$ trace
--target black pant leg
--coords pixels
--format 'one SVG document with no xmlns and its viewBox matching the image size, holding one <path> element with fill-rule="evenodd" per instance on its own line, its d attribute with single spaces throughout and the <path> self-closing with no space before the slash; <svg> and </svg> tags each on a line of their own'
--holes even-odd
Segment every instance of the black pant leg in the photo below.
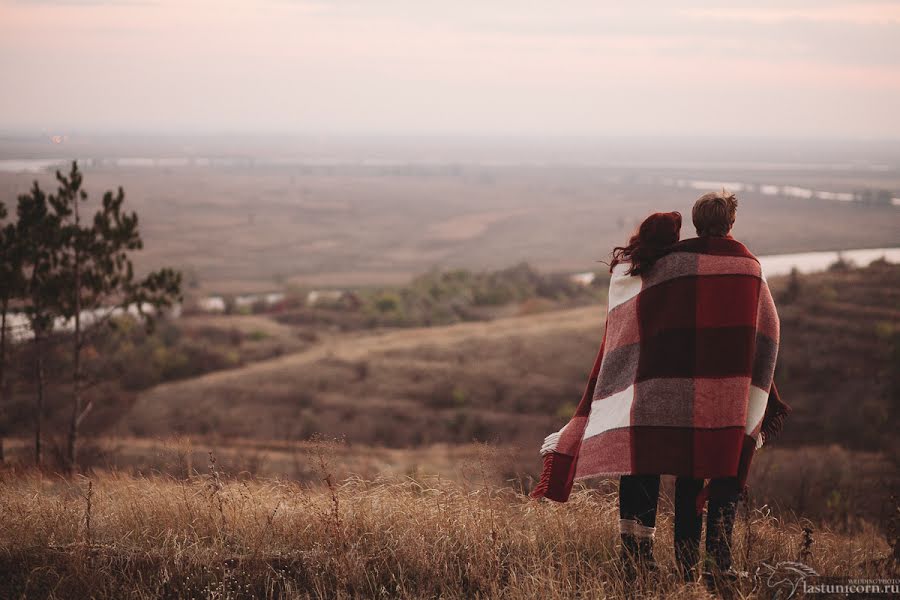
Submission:
<svg viewBox="0 0 900 600">
<path fill-rule="evenodd" d="M 637 521 L 645 527 L 655 527 L 660 483 L 660 475 L 627 475 L 620 478 L 619 499 L 620 519 Z"/>
<path fill-rule="evenodd" d="M 693 578 L 693 570 L 699 562 L 700 554 L 700 544 L 702 528 L 702 514 L 698 515 L 696 509 L 696 499 L 704 484 L 704 480 L 687 477 L 677 477 L 675 487 L 675 501 L 674 546 L 677 564 L 685 579 Z"/>
<path fill-rule="evenodd" d="M 740 493 L 740 487 L 736 478 L 713 479 L 710 484 L 710 495 L 707 519 L 707 533 L 706 546 L 707 556 L 711 558 L 718 569 L 726 571 L 732 567 L 732 555 L 731 550 L 732 536 Z"/>
</svg>

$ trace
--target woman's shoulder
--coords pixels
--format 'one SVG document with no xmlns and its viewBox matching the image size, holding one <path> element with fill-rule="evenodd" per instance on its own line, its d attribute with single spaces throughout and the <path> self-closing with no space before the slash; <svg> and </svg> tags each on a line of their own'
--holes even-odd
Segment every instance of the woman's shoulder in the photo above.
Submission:
<svg viewBox="0 0 900 600">
<path fill-rule="evenodd" d="M 628 271 L 631 265 L 629 262 L 617 264 L 612 270 L 608 298 L 608 311 L 632 298 L 638 294 L 642 287 L 642 279 L 640 275 L 629 275 Z"/>
<path fill-rule="evenodd" d="M 616 264 L 611 270 L 611 278 L 632 277 L 640 277 L 638 276 L 633 276 L 628 273 L 631 267 L 631 261 L 624 261 Z"/>
</svg>

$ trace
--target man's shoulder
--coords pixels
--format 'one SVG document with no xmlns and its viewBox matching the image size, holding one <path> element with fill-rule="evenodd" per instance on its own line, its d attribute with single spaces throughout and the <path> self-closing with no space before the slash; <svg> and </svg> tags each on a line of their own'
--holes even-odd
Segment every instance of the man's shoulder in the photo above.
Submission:
<svg viewBox="0 0 900 600">
<path fill-rule="evenodd" d="M 741 258 L 748 258 L 758 261 L 755 255 L 746 248 L 742 243 L 730 236 L 720 237 L 709 236 L 707 237 L 698 237 L 685 239 L 675 244 L 672 248 L 672 252 L 682 252 L 704 254 L 719 256 L 731 256 Z"/>
</svg>

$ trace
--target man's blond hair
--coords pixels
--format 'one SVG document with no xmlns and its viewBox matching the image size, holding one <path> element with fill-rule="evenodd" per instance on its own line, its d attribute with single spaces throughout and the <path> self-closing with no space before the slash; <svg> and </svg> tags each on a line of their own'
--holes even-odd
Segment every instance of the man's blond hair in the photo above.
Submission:
<svg viewBox="0 0 900 600">
<path fill-rule="evenodd" d="M 694 204 L 692 212 L 692 220 L 698 236 L 702 237 L 709 236 L 723 236 L 728 235 L 735 221 L 738 202 L 734 194 L 724 189 L 719 192 L 713 192 L 702 195 Z"/>
</svg>

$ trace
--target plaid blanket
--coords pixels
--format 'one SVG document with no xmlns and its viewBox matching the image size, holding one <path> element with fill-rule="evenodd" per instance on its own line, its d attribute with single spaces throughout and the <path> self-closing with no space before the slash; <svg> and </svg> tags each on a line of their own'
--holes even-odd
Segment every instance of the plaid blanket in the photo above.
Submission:
<svg viewBox="0 0 900 600">
<path fill-rule="evenodd" d="M 531 495 L 566 502 L 575 480 L 603 475 L 668 474 L 698 478 L 738 477 L 743 487 L 753 454 L 762 441 L 778 432 L 789 409 L 779 398 L 773 382 L 779 339 L 779 317 L 758 261 L 742 244 L 731 238 L 708 237 L 684 240 L 642 277 L 625 275 L 628 264 L 616 265 L 611 276 L 607 321 L 603 340 L 586 388 L 574 416 L 562 430 L 548 436 L 541 451 L 545 461 L 541 479 Z"/>
</svg>

